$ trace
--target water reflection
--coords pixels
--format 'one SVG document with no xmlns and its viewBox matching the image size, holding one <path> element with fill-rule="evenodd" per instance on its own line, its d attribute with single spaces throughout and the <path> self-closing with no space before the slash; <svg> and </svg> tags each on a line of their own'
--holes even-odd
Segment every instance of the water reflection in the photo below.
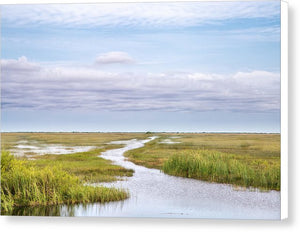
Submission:
<svg viewBox="0 0 300 232">
<path fill-rule="evenodd" d="M 122 211 L 124 205 L 124 201 L 117 201 L 119 202 L 101 203 L 88 203 L 84 204 L 62 205 L 41 206 L 21 207 L 15 207 L 11 213 L 2 214 L 4 215 L 25 216 L 91 216 L 100 215 L 104 212 L 110 212 L 111 214 L 115 214 Z"/>
<path fill-rule="evenodd" d="M 44 206 L 24 207 L 15 207 L 12 213 L 11 214 L 7 214 L 5 215 L 24 216 L 74 216 L 75 214 L 75 206 L 73 205 L 55 205 L 53 206 Z"/>
</svg>

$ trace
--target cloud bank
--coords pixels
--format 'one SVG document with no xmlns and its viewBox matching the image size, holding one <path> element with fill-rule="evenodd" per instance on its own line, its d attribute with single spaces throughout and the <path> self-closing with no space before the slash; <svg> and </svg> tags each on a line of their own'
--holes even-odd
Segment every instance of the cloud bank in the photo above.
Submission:
<svg viewBox="0 0 300 232">
<path fill-rule="evenodd" d="M 28 61 L 25 56 L 16 60 L 1 60 L 2 72 L 2 109 L 69 109 L 103 111 L 183 111 L 196 112 L 221 110 L 234 112 L 238 111 L 245 112 L 271 112 L 280 110 L 280 73 L 255 70 L 248 72 L 239 72 L 228 75 L 208 73 L 190 72 L 139 73 L 135 72 L 127 72 L 123 73 L 102 71 L 94 67 L 48 67 Z"/>
</svg>

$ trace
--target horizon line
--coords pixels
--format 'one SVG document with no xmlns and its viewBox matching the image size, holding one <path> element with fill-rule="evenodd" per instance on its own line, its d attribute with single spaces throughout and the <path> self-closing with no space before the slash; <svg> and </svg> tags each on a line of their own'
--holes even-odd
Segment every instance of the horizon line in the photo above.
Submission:
<svg viewBox="0 0 300 232">
<path fill-rule="evenodd" d="M 259 132 L 239 131 L 232 132 L 224 131 L 218 132 L 216 131 L 1 131 L 0 134 L 3 133 L 146 133 L 144 134 L 149 133 L 206 133 L 233 134 L 241 134 L 245 133 L 250 134 L 281 134 L 281 132 Z"/>
</svg>

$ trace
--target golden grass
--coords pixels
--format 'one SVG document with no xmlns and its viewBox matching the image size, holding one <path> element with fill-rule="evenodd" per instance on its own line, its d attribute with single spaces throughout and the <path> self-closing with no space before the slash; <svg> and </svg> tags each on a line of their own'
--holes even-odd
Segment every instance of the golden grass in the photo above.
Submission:
<svg viewBox="0 0 300 232">
<path fill-rule="evenodd" d="M 144 139 L 150 136 L 144 133 L 56 133 L 58 132 L 52 133 L 49 132 L 45 133 L 38 133 L 34 132 L 32 133 L 1 133 L 1 146 L 2 150 L 8 150 L 13 148 L 17 143 L 19 141 L 25 140 L 30 142 L 35 141 L 41 144 L 60 144 L 68 146 L 101 146 L 111 141 L 124 140 L 135 139 L 133 138 L 140 139 Z"/>
</svg>

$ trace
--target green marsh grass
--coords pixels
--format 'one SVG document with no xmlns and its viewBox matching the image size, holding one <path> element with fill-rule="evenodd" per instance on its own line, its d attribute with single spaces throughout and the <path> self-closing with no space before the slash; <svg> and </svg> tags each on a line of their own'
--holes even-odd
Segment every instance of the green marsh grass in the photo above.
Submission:
<svg viewBox="0 0 300 232">
<path fill-rule="evenodd" d="M 197 150 L 199 151 L 185 152 L 171 156 L 163 165 L 162 169 L 166 174 L 204 180 L 212 182 L 227 183 L 247 187 L 254 187 L 264 189 L 280 190 L 280 166 L 264 160 L 250 160 L 246 157 L 239 156 L 237 155 L 205 150 Z"/>
<path fill-rule="evenodd" d="M 162 133 L 159 138 L 144 145 L 144 147 L 128 151 L 125 154 L 128 160 L 137 164 L 152 168 L 160 169 L 171 175 L 181 176 L 209 181 L 232 184 L 237 186 L 254 187 L 269 190 L 269 189 L 280 190 L 280 134 L 250 134 L 196 133 L 178 133 L 174 134 Z M 171 144 L 166 144 L 160 143 L 165 139 L 170 139 L 181 143 Z"/>
<path fill-rule="evenodd" d="M 119 145 L 106 145 L 105 148 L 94 149 L 90 151 L 86 152 L 82 152 L 70 154 L 60 155 L 38 155 L 34 156 L 34 160 L 30 160 L 30 164 L 38 168 L 49 166 L 55 167 L 59 165 L 65 171 L 71 174 L 75 175 L 81 180 L 89 183 L 102 182 L 109 182 L 119 180 L 124 177 L 128 177 L 132 176 L 134 171 L 131 169 L 127 169 L 117 165 L 112 164 L 112 162 L 108 160 L 104 159 L 98 156 L 103 152 L 108 149 L 112 149 L 121 146 Z"/>
<path fill-rule="evenodd" d="M 12 149 L 21 141 L 26 141 L 26 145 L 31 145 L 38 146 L 41 144 L 56 144 L 68 146 L 94 146 L 95 149 L 85 152 L 80 152 L 71 154 L 57 155 L 45 154 L 47 155 L 41 155 L 28 152 L 24 157 L 14 157 L 6 152 L 2 152 L 1 163 L 1 208 L 3 212 L 10 213 L 13 208 L 25 206 L 67 204 L 121 200 L 128 197 L 128 192 L 112 188 L 99 187 L 95 187 L 84 185 L 85 183 L 108 182 L 122 179 L 124 177 L 133 175 L 133 170 L 128 169 L 112 164 L 112 162 L 99 157 L 104 150 L 122 147 L 118 145 L 107 144 L 111 141 L 132 139 L 134 138 L 143 139 L 149 137 L 143 133 L 2 133 L 1 144 L 2 150 L 8 150 Z M 27 160 L 27 154 L 33 159 L 35 160 Z"/>
<path fill-rule="evenodd" d="M 62 169 L 59 165 L 55 166 L 46 166 L 42 168 L 38 168 L 30 165 L 30 161 L 18 160 L 8 153 L 3 151 L 1 155 L 1 211 L 7 214 L 12 211 L 14 207 L 26 206 L 45 205 L 68 204 L 94 202 L 102 202 L 122 200 L 128 197 L 128 193 L 125 191 L 113 188 L 99 187 L 95 187 L 83 185 L 83 181 L 74 175 L 70 174 Z"/>
</svg>

